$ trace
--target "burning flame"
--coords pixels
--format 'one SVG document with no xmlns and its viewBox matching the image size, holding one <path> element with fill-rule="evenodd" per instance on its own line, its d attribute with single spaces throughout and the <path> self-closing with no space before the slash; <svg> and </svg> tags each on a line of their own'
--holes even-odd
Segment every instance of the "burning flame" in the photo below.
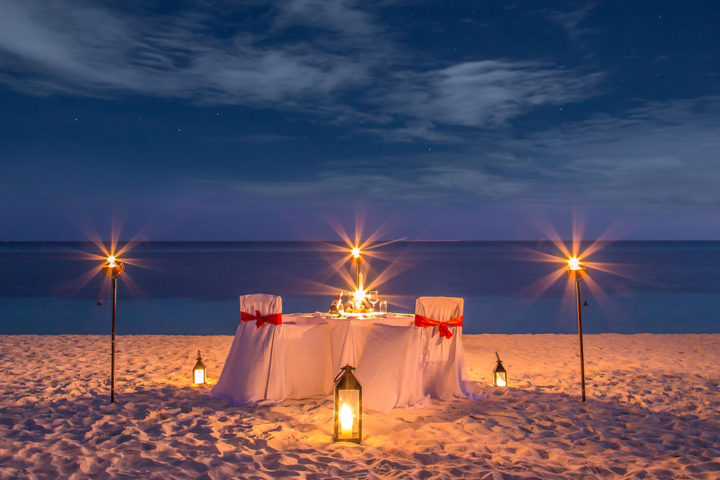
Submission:
<svg viewBox="0 0 720 480">
<path fill-rule="evenodd" d="M 205 383 L 205 370 L 201 368 L 198 368 L 194 370 L 194 383 L 197 384 L 201 384 Z"/>
<path fill-rule="evenodd" d="M 115 268 L 117 266 L 116 263 L 116 257 L 113 255 L 109 255 L 107 258 L 107 266 L 111 268 Z"/>
<path fill-rule="evenodd" d="M 355 246 L 357 247 L 353 247 L 351 251 L 353 258 L 359 258 L 361 253 L 359 247 Z"/>
<path fill-rule="evenodd" d="M 347 404 L 343 403 L 339 411 L 339 416 L 341 431 L 343 434 L 350 435 L 352 434 L 353 427 L 354 417 L 351 407 Z"/>
<path fill-rule="evenodd" d="M 356 304 L 359 304 L 364 301 L 366 296 L 366 292 L 360 288 L 359 288 L 353 292 L 353 299 Z"/>
<path fill-rule="evenodd" d="M 567 260 L 568 266 L 569 270 L 580 270 L 581 268 L 581 263 L 579 259 L 575 256 L 572 257 Z"/>
</svg>

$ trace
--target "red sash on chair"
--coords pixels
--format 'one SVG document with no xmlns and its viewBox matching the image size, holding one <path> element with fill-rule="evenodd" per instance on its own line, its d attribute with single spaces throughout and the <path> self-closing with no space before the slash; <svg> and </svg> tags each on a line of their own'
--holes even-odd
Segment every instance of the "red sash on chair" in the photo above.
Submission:
<svg viewBox="0 0 720 480">
<path fill-rule="evenodd" d="M 240 311 L 241 321 L 256 321 L 256 327 L 259 328 L 265 323 L 276 325 L 282 324 L 282 313 L 269 314 L 263 317 L 260 312 L 256 310 L 255 315 Z"/>
<path fill-rule="evenodd" d="M 450 339 L 453 335 L 448 326 L 462 326 L 463 322 L 463 317 L 462 315 L 443 322 L 416 314 L 415 315 L 415 326 L 420 327 L 432 327 L 438 325 L 441 338 L 443 337 Z"/>
</svg>

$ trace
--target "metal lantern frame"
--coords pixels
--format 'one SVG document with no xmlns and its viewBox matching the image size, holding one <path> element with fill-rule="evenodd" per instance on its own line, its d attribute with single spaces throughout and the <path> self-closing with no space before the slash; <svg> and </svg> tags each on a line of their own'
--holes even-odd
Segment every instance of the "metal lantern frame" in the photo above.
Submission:
<svg viewBox="0 0 720 480">
<path fill-rule="evenodd" d="M 192 372 L 192 376 L 193 384 L 200 385 L 207 384 L 207 371 L 206 367 L 202 361 L 200 350 L 198 350 L 197 362 L 193 368 Z M 197 382 L 196 373 L 198 370 L 202 370 L 202 382 Z"/>
<path fill-rule="evenodd" d="M 352 442 L 360 444 L 362 439 L 362 387 L 353 373 L 355 368 L 346 364 L 335 378 L 334 399 L 334 413 L 333 442 L 343 441 Z M 353 425 L 349 436 L 341 429 L 341 412 L 343 408 L 342 403 L 347 406 L 346 402 L 343 403 L 342 392 L 356 392 L 357 396 L 357 403 L 353 412 Z M 354 406 L 348 406 L 352 409 Z"/>
<path fill-rule="evenodd" d="M 492 373 L 493 379 L 493 387 L 507 387 L 508 385 L 507 371 L 504 367 L 497 351 L 496 350 L 497 363 Z M 498 376 L 501 375 L 504 381 L 504 385 L 498 385 Z"/>
</svg>

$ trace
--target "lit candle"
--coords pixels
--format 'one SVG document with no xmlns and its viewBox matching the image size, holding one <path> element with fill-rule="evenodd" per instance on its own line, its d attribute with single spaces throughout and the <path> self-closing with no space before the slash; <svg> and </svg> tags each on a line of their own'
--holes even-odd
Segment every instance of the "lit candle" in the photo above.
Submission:
<svg viewBox="0 0 720 480">
<path fill-rule="evenodd" d="M 351 408 L 348 404 L 344 403 L 340 409 L 339 414 L 341 433 L 348 436 L 352 435 L 354 416 Z"/>
<path fill-rule="evenodd" d="M 506 382 L 504 378 L 501 373 L 496 373 L 496 385 L 499 387 L 507 387 Z"/>
</svg>

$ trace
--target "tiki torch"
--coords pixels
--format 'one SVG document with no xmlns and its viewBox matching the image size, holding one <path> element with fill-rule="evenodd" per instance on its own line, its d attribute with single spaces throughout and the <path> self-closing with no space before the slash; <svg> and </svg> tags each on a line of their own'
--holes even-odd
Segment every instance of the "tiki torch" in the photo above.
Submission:
<svg viewBox="0 0 720 480">
<path fill-rule="evenodd" d="M 116 325 L 117 284 L 117 278 L 124 272 L 124 264 L 116 260 L 116 256 L 110 255 L 103 267 L 103 271 L 111 278 L 112 284 L 112 325 L 111 348 L 111 387 L 110 402 L 115 403 L 115 347 Z"/>
<path fill-rule="evenodd" d="M 581 378 L 582 398 L 582 402 L 586 401 L 585 377 L 584 362 L 583 336 L 581 306 L 581 291 L 580 284 L 582 279 L 587 273 L 587 268 L 581 264 L 580 260 L 576 257 L 571 257 L 568 261 L 567 272 L 569 277 L 575 281 L 577 305 L 577 312 L 580 356 Z"/>
</svg>

